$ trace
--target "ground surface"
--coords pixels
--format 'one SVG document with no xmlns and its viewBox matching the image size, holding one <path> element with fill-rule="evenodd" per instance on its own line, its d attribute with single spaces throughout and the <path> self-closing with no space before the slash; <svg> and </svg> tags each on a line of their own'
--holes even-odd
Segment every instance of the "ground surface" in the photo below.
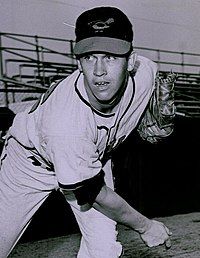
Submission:
<svg viewBox="0 0 200 258">
<path fill-rule="evenodd" d="M 119 239 L 122 243 L 124 247 L 124 253 L 123 257 L 130 258 L 167 258 L 171 257 L 180 258 L 200 258 L 200 213 L 188 213 L 190 214 L 176 215 L 168 217 L 158 218 L 158 219 L 166 224 L 170 229 L 173 233 L 172 240 L 172 245 L 171 249 L 167 250 L 162 246 L 154 248 L 147 248 L 143 243 L 137 233 L 123 226 L 119 226 Z M 23 258 L 67 258 L 75 258 L 78 250 L 80 235 L 81 234 L 77 233 L 63 237 L 50 238 L 43 240 L 25 243 L 18 244 L 13 251 L 9 257 L 10 258 L 20 257 Z"/>
</svg>

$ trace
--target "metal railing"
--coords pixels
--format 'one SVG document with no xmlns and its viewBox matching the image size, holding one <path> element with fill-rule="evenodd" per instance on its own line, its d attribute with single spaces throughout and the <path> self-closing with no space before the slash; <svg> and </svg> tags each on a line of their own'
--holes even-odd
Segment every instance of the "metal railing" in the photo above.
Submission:
<svg viewBox="0 0 200 258">
<path fill-rule="evenodd" d="M 7 65 L 9 61 L 16 62 L 20 61 L 33 63 L 37 64 L 38 74 L 39 76 L 42 68 L 45 64 L 48 65 L 48 61 L 45 60 L 45 55 L 49 57 L 51 55 L 56 55 L 56 57 L 61 56 L 65 58 L 65 63 L 69 63 L 73 65 L 75 59 L 72 52 L 73 46 L 73 40 L 68 40 L 56 38 L 36 36 L 24 35 L 22 34 L 0 33 L 0 55 L 1 59 L 0 70 L 0 77 L 7 76 L 8 72 Z M 44 40 L 50 42 L 50 41 L 59 42 L 64 42 L 66 45 L 66 49 L 68 49 L 68 52 L 59 51 L 52 49 L 40 44 L 40 42 Z M 24 47 L 14 47 L 7 45 L 4 45 L 3 39 L 11 39 L 12 43 L 20 45 L 22 43 Z M 9 60 L 8 56 L 12 56 L 12 60 Z M 5 53 L 10 54 L 4 58 Z M 49 63 L 49 67 L 52 61 L 52 59 Z M 18 61 L 17 58 L 21 58 Z"/>
<path fill-rule="evenodd" d="M 135 47 L 136 51 L 143 54 L 151 59 L 158 64 L 158 66 L 159 70 L 163 71 L 163 70 L 167 71 L 172 70 L 176 72 L 185 73 L 195 73 L 200 74 L 200 54 L 187 52 L 172 51 L 168 50 L 150 48 L 140 47 Z M 188 61 L 191 60 L 192 58 L 192 61 Z"/>
<path fill-rule="evenodd" d="M 36 98 L 47 89 L 51 82 L 56 79 L 65 77 L 72 73 L 77 67 L 76 60 L 73 53 L 74 41 L 66 39 L 18 34 L 0 32 L 0 93 L 4 95 L 4 98 L 0 97 L 0 105 L 8 106 L 10 103 L 19 102 L 31 97 Z M 175 91 L 176 105 L 179 112 L 185 115 L 200 116 L 200 54 L 180 52 L 142 47 L 134 47 L 135 51 L 140 54 L 149 58 L 158 64 L 159 71 L 164 74 L 172 70 L 178 74 L 178 79 L 175 85 Z"/>
<path fill-rule="evenodd" d="M 34 91 L 43 90 L 47 88 L 51 82 L 52 77 L 57 76 L 66 76 L 73 72 L 77 67 L 75 59 L 72 51 L 74 42 L 71 40 L 39 36 L 35 35 L 36 36 L 0 32 L 0 83 L 1 81 L 0 90 L 1 94 L 4 93 L 4 99 L 0 99 L 6 106 L 15 99 L 14 96 L 17 92 L 21 92 L 23 88 L 25 91 L 29 90 Z M 52 41 L 54 43 L 52 48 Z M 62 48 L 60 45 L 62 42 Z M 49 48 L 48 45 L 51 45 Z"/>
</svg>

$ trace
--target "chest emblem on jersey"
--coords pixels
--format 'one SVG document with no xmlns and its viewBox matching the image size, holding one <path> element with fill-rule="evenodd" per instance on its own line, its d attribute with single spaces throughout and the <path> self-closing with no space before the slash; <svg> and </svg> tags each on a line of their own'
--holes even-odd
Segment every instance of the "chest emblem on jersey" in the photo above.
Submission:
<svg viewBox="0 0 200 258">
<path fill-rule="evenodd" d="M 40 161 L 33 156 L 29 156 L 28 159 L 30 159 L 32 163 L 34 166 L 38 166 L 48 170 L 49 171 L 54 171 L 54 167 L 52 163 L 47 163 L 45 164 Z"/>
</svg>

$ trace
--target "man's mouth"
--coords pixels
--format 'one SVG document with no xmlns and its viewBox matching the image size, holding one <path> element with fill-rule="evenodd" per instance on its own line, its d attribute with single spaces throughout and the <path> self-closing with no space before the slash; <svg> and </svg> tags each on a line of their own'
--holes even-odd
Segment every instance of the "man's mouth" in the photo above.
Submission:
<svg viewBox="0 0 200 258">
<path fill-rule="evenodd" d="M 102 82 L 95 82 L 95 85 L 99 85 L 99 86 L 103 85 L 107 85 L 109 83 L 105 81 L 100 81 Z"/>
<path fill-rule="evenodd" d="M 106 89 L 108 87 L 109 83 L 110 82 L 102 81 L 100 82 L 95 82 L 95 85 L 100 89 Z"/>
</svg>

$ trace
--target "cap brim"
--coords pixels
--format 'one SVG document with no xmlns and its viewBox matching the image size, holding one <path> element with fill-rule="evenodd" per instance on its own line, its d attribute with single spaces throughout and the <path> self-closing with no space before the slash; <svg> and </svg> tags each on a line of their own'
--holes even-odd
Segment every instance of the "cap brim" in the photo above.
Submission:
<svg viewBox="0 0 200 258">
<path fill-rule="evenodd" d="M 80 55 L 92 52 L 104 52 L 119 55 L 124 55 L 128 53 L 130 51 L 131 47 L 131 42 L 125 41 L 120 39 L 104 37 L 90 37 L 92 38 L 87 38 L 80 41 L 75 44 L 74 50 L 74 54 L 76 55 Z"/>
</svg>

